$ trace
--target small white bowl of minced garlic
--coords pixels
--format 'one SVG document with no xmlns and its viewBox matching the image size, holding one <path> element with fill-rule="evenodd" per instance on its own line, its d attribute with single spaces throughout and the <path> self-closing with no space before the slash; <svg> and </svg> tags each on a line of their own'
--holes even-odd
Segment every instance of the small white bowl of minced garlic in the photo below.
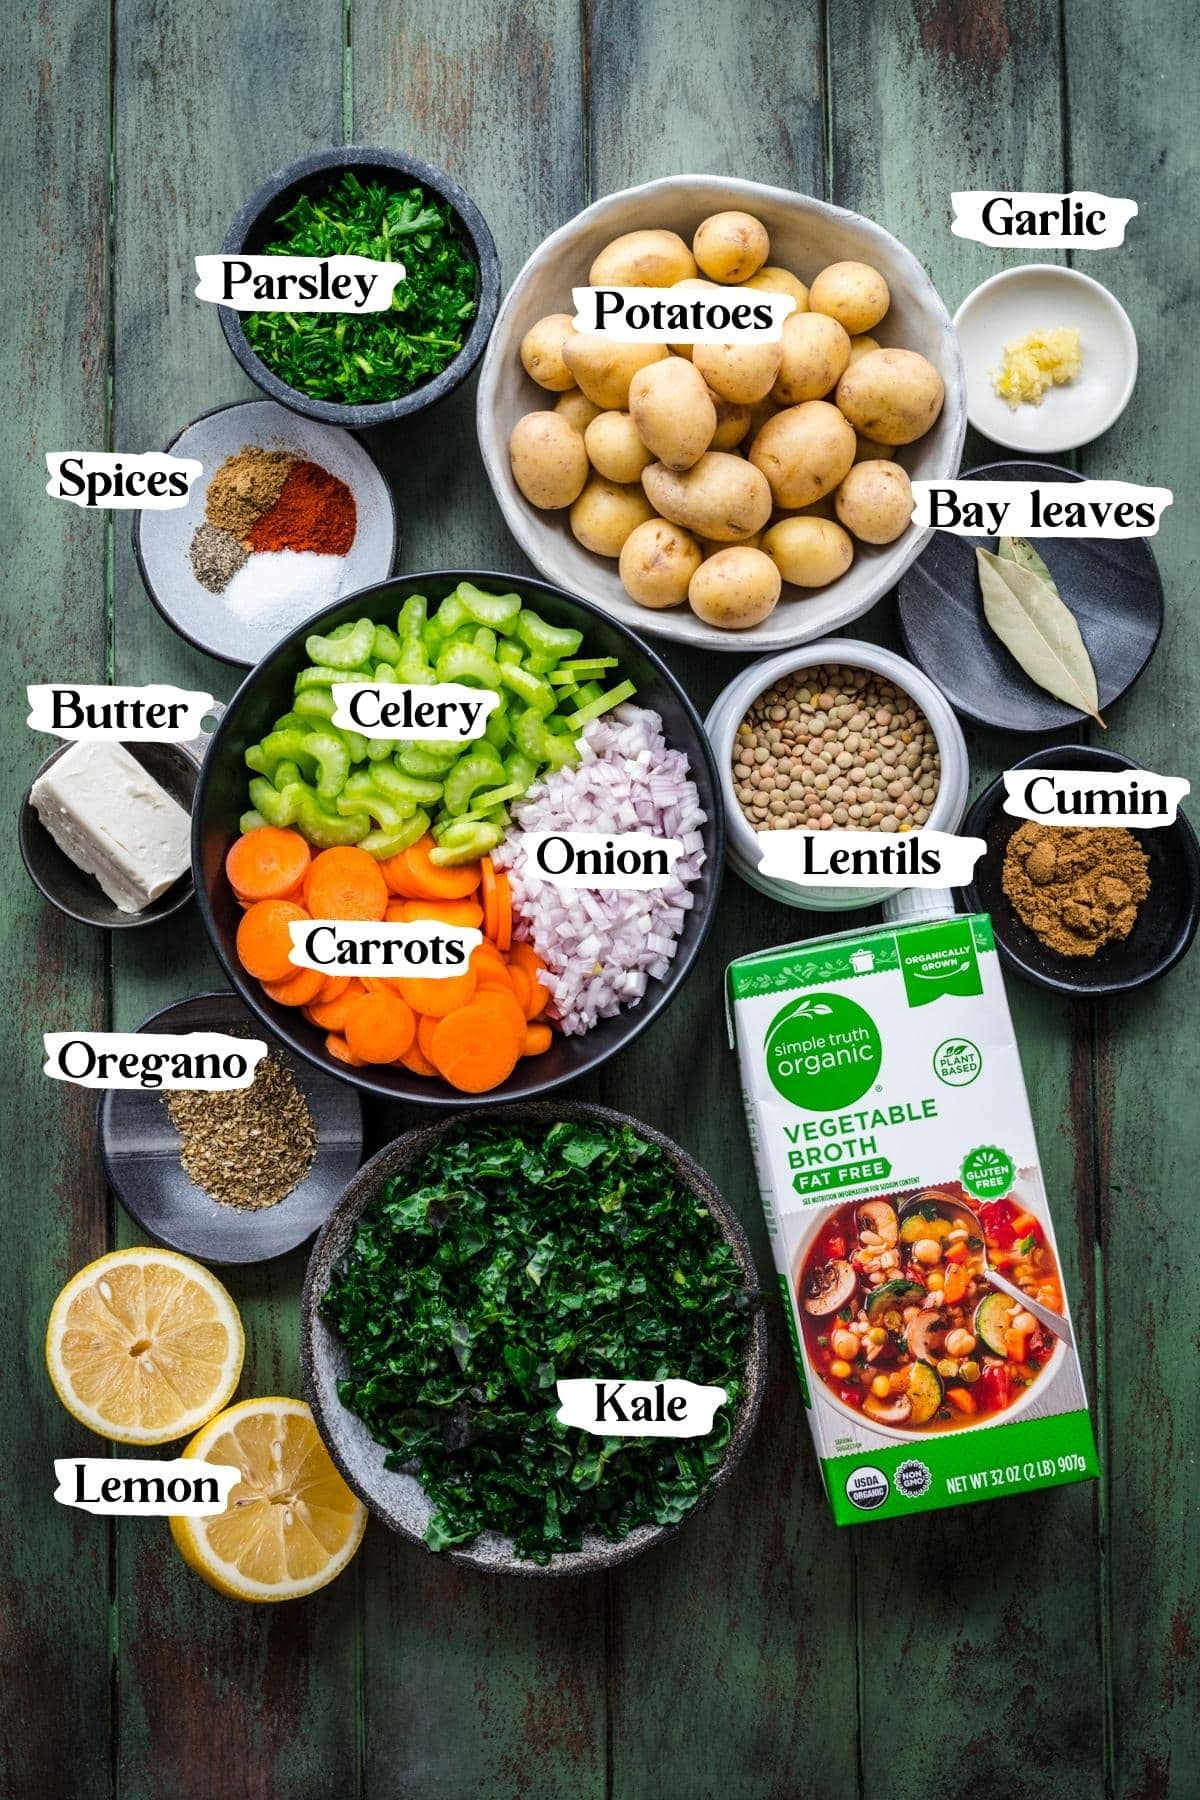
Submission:
<svg viewBox="0 0 1200 1800">
<path fill-rule="evenodd" d="M 978 286 L 962 303 L 954 317 L 964 363 L 967 413 L 970 425 L 996 444 L 1025 453 L 1063 452 L 1094 440 L 1118 419 L 1133 392 L 1138 366 L 1137 340 L 1127 314 L 1111 293 L 1092 277 L 1060 264 L 1032 264 L 1006 269 Z"/>
</svg>

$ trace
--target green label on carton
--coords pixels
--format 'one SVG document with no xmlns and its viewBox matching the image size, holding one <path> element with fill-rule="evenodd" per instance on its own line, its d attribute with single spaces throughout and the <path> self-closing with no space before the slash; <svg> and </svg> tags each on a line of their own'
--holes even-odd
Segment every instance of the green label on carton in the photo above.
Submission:
<svg viewBox="0 0 1200 1800">
<path fill-rule="evenodd" d="M 789 1003 L 770 1022 L 764 1044 L 767 1072 L 775 1090 L 794 1105 L 815 1112 L 835 1111 L 860 1098 L 876 1080 L 883 1056 L 880 1031 L 869 1013 L 854 1000 L 836 992 L 816 992 Z"/>
<path fill-rule="evenodd" d="M 825 1459 L 823 1472 L 836 1523 L 847 1524 L 935 1509 L 1079 1481 L 1100 1474 L 1089 1414 L 1081 1410 L 1044 1418 L 1012 1420 L 1002 1432 L 983 1430 L 915 1438 L 903 1446 Z"/>
<path fill-rule="evenodd" d="M 909 1007 L 914 1008 L 926 1005 L 946 995 L 970 996 L 982 994 L 983 987 L 974 934 L 969 919 L 957 919 L 898 934 L 897 940 L 901 970 Z"/>
</svg>

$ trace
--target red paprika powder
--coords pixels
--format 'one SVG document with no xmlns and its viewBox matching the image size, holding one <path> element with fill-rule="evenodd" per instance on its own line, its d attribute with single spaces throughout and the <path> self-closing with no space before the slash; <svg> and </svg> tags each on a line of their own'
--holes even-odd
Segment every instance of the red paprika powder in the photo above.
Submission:
<svg viewBox="0 0 1200 1800">
<path fill-rule="evenodd" d="M 253 552 L 272 552 L 285 549 L 343 556 L 350 548 L 356 532 L 356 504 L 348 485 L 311 461 L 298 461 L 290 471 L 274 505 L 254 522 L 244 542 Z"/>
</svg>

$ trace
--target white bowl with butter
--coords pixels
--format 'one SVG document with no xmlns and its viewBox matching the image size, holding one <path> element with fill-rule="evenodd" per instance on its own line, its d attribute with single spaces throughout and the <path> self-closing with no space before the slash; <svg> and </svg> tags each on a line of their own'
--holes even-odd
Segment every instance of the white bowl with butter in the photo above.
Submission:
<svg viewBox="0 0 1200 1800">
<path fill-rule="evenodd" d="M 962 302 L 954 318 L 965 371 L 966 415 L 972 427 L 996 444 L 1023 453 L 1064 452 L 1091 441 L 1110 428 L 1126 407 L 1138 376 L 1138 346 L 1133 327 L 1122 306 L 1101 283 L 1075 269 L 1056 264 L 1031 264 L 1006 269 L 983 283 Z M 1006 348 L 1030 336 L 1065 329 L 1079 332 L 1080 372 L 1065 385 L 1051 386 L 1036 404 L 1026 400 L 1014 406 L 995 389 L 995 374 L 1004 365 Z"/>
</svg>

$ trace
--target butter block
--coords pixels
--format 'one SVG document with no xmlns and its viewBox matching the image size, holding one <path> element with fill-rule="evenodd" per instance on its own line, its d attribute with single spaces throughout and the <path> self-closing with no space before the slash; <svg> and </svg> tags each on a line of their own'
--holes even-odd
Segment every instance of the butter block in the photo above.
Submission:
<svg viewBox="0 0 1200 1800">
<path fill-rule="evenodd" d="M 190 865 L 190 816 L 119 742 L 82 741 L 73 744 L 34 782 L 30 799 L 45 829 L 70 861 L 95 879 L 109 899 L 121 912 L 138 913 L 163 894 Z"/>
</svg>

